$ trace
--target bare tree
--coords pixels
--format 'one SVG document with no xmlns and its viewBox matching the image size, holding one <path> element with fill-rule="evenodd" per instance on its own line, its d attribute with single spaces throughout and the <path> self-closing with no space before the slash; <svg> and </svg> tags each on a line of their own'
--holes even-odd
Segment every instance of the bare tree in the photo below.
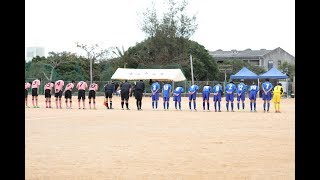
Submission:
<svg viewBox="0 0 320 180">
<path fill-rule="evenodd" d="M 92 68 L 93 63 L 97 60 L 101 59 L 103 57 L 107 54 L 108 54 L 108 50 L 104 49 L 102 49 L 96 50 L 100 47 L 98 46 L 100 45 L 96 44 L 89 46 L 85 44 L 77 42 L 76 45 L 80 48 L 86 52 L 87 58 L 90 62 L 90 83 L 94 82 L 93 81 Z"/>
<path fill-rule="evenodd" d="M 54 70 L 62 64 L 67 62 L 66 59 L 66 57 L 70 56 L 72 54 L 69 52 L 60 52 L 62 53 L 49 52 L 49 56 L 47 57 L 46 61 L 40 63 L 46 66 L 49 66 L 51 69 L 50 73 L 50 77 L 49 78 L 43 70 L 42 72 L 46 78 L 46 79 L 51 81 L 53 77 Z"/>
</svg>

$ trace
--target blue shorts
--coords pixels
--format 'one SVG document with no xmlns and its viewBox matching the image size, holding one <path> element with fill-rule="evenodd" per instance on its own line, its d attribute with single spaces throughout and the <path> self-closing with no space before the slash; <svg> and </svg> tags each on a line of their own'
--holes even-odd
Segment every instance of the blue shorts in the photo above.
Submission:
<svg viewBox="0 0 320 180">
<path fill-rule="evenodd" d="M 203 101 L 204 100 L 209 100 L 210 94 L 210 92 L 202 92 Z"/>
<path fill-rule="evenodd" d="M 188 96 L 189 100 L 196 100 L 196 93 L 194 93 L 190 95 L 190 93 Z"/>
<path fill-rule="evenodd" d="M 262 99 L 264 100 L 268 100 L 269 101 L 272 99 L 272 95 L 270 91 L 267 93 L 267 94 L 266 96 L 264 92 L 262 92 Z"/>
<path fill-rule="evenodd" d="M 151 96 L 152 97 L 152 101 L 158 101 L 159 99 L 159 93 L 157 93 Z"/>
<path fill-rule="evenodd" d="M 173 101 L 176 101 L 181 102 L 181 95 L 177 96 L 173 96 Z"/>
<path fill-rule="evenodd" d="M 252 100 L 256 100 L 257 93 L 250 93 L 249 95 L 249 99 Z"/>
<path fill-rule="evenodd" d="M 232 93 L 230 94 L 226 93 L 226 101 L 230 101 L 233 102 L 234 100 L 234 94 Z"/>
<path fill-rule="evenodd" d="M 239 96 L 237 93 L 237 101 L 241 101 L 239 100 L 244 101 L 245 99 L 245 93 L 243 93 Z"/>
<path fill-rule="evenodd" d="M 221 101 L 221 94 L 219 92 L 218 94 L 213 96 L 213 101 Z"/>
<path fill-rule="evenodd" d="M 163 97 L 163 101 L 169 101 L 170 97 Z"/>
</svg>

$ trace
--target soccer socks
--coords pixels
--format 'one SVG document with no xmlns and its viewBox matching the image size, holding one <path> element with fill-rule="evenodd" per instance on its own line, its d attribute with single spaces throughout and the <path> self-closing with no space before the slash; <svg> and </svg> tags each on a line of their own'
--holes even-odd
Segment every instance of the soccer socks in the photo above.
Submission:
<svg viewBox="0 0 320 180">
<path fill-rule="evenodd" d="M 266 103 L 264 101 L 263 106 L 265 112 L 266 109 Z"/>
<path fill-rule="evenodd" d="M 158 107 L 158 101 L 156 101 L 155 104 L 156 110 Z"/>
<path fill-rule="evenodd" d="M 205 110 L 205 101 L 203 101 L 203 110 Z"/>
<path fill-rule="evenodd" d="M 245 103 L 243 101 L 242 105 L 242 109 L 246 108 L 245 107 Z"/>
<path fill-rule="evenodd" d="M 214 104 L 215 112 L 217 110 L 216 105 L 217 107 L 217 102 L 215 100 Z"/>
<path fill-rule="evenodd" d="M 121 102 L 121 106 L 123 109 L 124 103 L 124 102 Z"/>
<path fill-rule="evenodd" d="M 231 103 L 231 108 L 232 112 L 234 108 L 234 103 L 232 101 Z"/>
<path fill-rule="evenodd" d="M 221 103 L 222 102 L 218 101 L 218 108 L 219 112 L 221 108 Z"/>
<path fill-rule="evenodd" d="M 128 109 L 128 102 L 124 103 L 126 104 L 126 108 Z"/>
<path fill-rule="evenodd" d="M 210 105 L 208 101 L 207 103 L 207 110 L 211 109 L 210 108 Z"/>
<path fill-rule="evenodd" d="M 195 101 L 193 102 L 194 108 L 196 111 L 196 102 Z"/>
<path fill-rule="evenodd" d="M 238 101 L 237 105 L 238 111 L 240 108 L 240 103 Z"/>
<path fill-rule="evenodd" d="M 139 109 L 141 109 L 142 105 L 142 101 L 140 99 L 139 104 Z"/>
<path fill-rule="evenodd" d="M 270 106 L 270 102 L 268 102 L 267 105 L 267 111 L 269 111 Z"/>
<path fill-rule="evenodd" d="M 165 105 L 166 103 L 166 101 L 164 101 L 163 104 L 163 108 L 166 109 Z"/>
<path fill-rule="evenodd" d="M 152 107 L 154 110 L 154 101 L 152 101 Z"/>
<path fill-rule="evenodd" d="M 227 102 L 226 104 L 227 112 L 229 109 L 229 102 Z"/>
<path fill-rule="evenodd" d="M 137 109 L 139 109 L 139 103 L 137 99 L 136 102 Z"/>
<path fill-rule="evenodd" d="M 191 111 L 191 102 L 189 102 L 189 108 Z"/>
<path fill-rule="evenodd" d="M 179 108 L 181 111 L 181 102 L 179 102 Z"/>
<path fill-rule="evenodd" d="M 177 109 L 177 101 L 175 101 L 175 109 Z"/>
<path fill-rule="evenodd" d="M 110 108 L 112 108 L 112 101 L 110 99 Z"/>
<path fill-rule="evenodd" d="M 254 110 L 256 110 L 256 102 L 254 102 Z"/>
<path fill-rule="evenodd" d="M 167 101 L 167 109 L 169 109 L 169 101 Z"/>
<path fill-rule="evenodd" d="M 252 112 L 252 102 L 250 102 L 250 109 Z"/>
</svg>

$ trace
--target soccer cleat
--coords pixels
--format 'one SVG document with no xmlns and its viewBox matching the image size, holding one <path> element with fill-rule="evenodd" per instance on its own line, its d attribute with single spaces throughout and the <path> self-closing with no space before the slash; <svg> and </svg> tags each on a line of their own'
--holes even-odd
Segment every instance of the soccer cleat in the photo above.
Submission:
<svg viewBox="0 0 320 180">
<path fill-rule="evenodd" d="M 253 110 L 250 110 L 250 112 L 253 112 Z"/>
<path fill-rule="evenodd" d="M 220 110 L 218 110 L 218 112 L 223 112 Z"/>
<path fill-rule="evenodd" d="M 124 110 L 124 108 L 121 109 Z"/>
<path fill-rule="evenodd" d="M 131 110 L 128 108 L 126 108 L 126 110 Z"/>
<path fill-rule="evenodd" d="M 257 112 L 257 110 L 254 110 L 254 112 Z"/>
</svg>

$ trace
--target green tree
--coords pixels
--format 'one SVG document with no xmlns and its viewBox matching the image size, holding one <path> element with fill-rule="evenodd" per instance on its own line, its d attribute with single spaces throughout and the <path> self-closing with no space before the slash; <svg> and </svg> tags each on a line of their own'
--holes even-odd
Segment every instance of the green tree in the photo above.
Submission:
<svg viewBox="0 0 320 180">
<path fill-rule="evenodd" d="M 142 31 L 149 37 L 162 36 L 174 38 L 175 37 L 182 37 L 188 39 L 193 35 L 197 28 L 196 20 L 196 16 L 194 15 L 190 17 L 186 14 L 186 8 L 188 4 L 188 0 L 184 0 L 180 3 L 175 2 L 175 0 L 165 0 L 167 6 L 168 12 L 165 12 L 162 16 L 158 16 L 157 11 L 155 7 L 155 3 L 152 1 L 152 7 L 146 9 L 142 14 L 140 26 Z"/>
<path fill-rule="evenodd" d="M 278 68 L 280 70 L 284 73 L 287 74 L 290 80 L 293 81 L 293 78 L 295 74 L 295 65 L 287 62 L 285 62 L 281 64 Z"/>
</svg>

